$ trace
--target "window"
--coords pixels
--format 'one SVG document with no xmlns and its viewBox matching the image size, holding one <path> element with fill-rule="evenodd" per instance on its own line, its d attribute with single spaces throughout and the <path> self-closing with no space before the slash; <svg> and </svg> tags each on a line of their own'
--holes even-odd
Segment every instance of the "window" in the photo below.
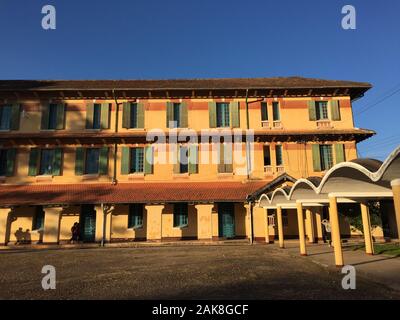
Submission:
<svg viewBox="0 0 400 320">
<path fill-rule="evenodd" d="M 6 176 L 7 172 L 7 150 L 2 149 L 1 151 L 0 149 L 0 176 Z"/>
<path fill-rule="evenodd" d="M 216 106 L 217 126 L 218 127 L 229 127 L 230 125 L 230 118 L 229 107 L 229 103 L 217 103 Z"/>
<path fill-rule="evenodd" d="M 45 214 L 42 206 L 36 206 L 35 211 L 32 222 L 32 230 L 43 230 L 44 226 L 44 214 Z"/>
<path fill-rule="evenodd" d="M 51 175 L 53 174 L 53 170 L 54 160 L 55 150 L 53 149 L 42 149 L 41 152 L 40 159 L 40 163 L 39 174 L 42 175 Z"/>
<path fill-rule="evenodd" d="M 188 173 L 188 147 L 184 146 L 181 146 L 179 150 L 179 155 L 180 173 Z"/>
<path fill-rule="evenodd" d="M 128 228 L 139 228 L 143 227 L 143 204 L 130 204 L 129 207 L 128 224 Z"/>
<path fill-rule="evenodd" d="M 138 128 L 138 108 L 137 103 L 131 103 L 130 106 L 130 128 Z"/>
<path fill-rule="evenodd" d="M 0 107 L 0 130 L 10 130 L 11 128 L 11 123 L 12 107 L 8 105 Z"/>
<path fill-rule="evenodd" d="M 320 150 L 321 168 L 322 172 L 323 171 L 327 170 L 333 166 L 332 146 L 333 145 L 321 145 L 319 146 Z"/>
<path fill-rule="evenodd" d="M 282 145 L 277 145 L 275 146 L 276 160 L 276 165 L 278 166 L 282 166 L 283 164 L 283 158 L 282 149 Z"/>
<path fill-rule="evenodd" d="M 101 104 L 94 104 L 93 111 L 93 129 L 100 129 L 101 127 Z"/>
<path fill-rule="evenodd" d="M 173 226 L 176 227 L 186 227 L 188 224 L 188 207 L 187 203 L 176 203 L 178 204 L 174 204 L 174 209 Z"/>
<path fill-rule="evenodd" d="M 264 121 L 268 121 L 268 106 L 267 102 L 261 102 L 261 120 Z"/>
<path fill-rule="evenodd" d="M 136 147 L 138 148 L 131 148 L 130 151 L 130 173 L 143 173 L 144 171 L 144 148 L 140 147 Z"/>
<path fill-rule="evenodd" d="M 181 104 L 179 103 L 173 103 L 173 116 L 172 120 L 174 124 L 172 127 L 175 128 L 179 128 L 181 127 L 180 118 L 180 112 Z"/>
<path fill-rule="evenodd" d="M 265 144 L 263 148 L 264 158 L 264 166 L 270 166 L 271 164 L 270 150 L 270 146 L 266 145 Z"/>
<path fill-rule="evenodd" d="M 273 102 L 273 121 L 278 121 L 282 120 L 280 118 L 280 111 L 279 102 Z"/>
<path fill-rule="evenodd" d="M 97 148 L 89 148 L 87 149 L 86 150 L 85 169 L 85 174 L 98 174 L 99 172 L 99 151 L 101 151 Z"/>
<path fill-rule="evenodd" d="M 57 108 L 58 108 L 56 104 L 50 104 L 49 107 L 49 114 L 48 125 L 48 129 L 56 129 L 57 125 Z"/>
<path fill-rule="evenodd" d="M 316 101 L 315 104 L 316 110 L 315 108 L 316 114 L 316 119 L 319 120 L 328 120 L 328 103 L 325 101 Z"/>
</svg>

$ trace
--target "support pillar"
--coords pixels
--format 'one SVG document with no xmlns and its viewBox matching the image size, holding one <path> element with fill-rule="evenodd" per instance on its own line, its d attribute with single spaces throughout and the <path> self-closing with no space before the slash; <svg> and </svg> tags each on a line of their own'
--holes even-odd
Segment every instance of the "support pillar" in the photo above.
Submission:
<svg viewBox="0 0 400 320">
<path fill-rule="evenodd" d="M 315 228 L 314 219 L 314 214 L 312 210 L 310 209 L 306 209 L 306 226 L 308 241 L 310 243 L 315 243 L 315 237 L 314 226 Z"/>
<path fill-rule="evenodd" d="M 331 228 L 332 240 L 334 248 L 335 262 L 336 266 L 341 267 L 344 265 L 343 258 L 343 254 L 342 250 L 341 241 L 339 221 L 337 206 L 337 198 L 335 197 L 329 197 L 329 212 Z"/>
<path fill-rule="evenodd" d="M 299 237 L 300 253 L 302 256 L 306 256 L 307 254 L 306 249 L 305 236 L 304 221 L 303 208 L 302 203 L 298 202 L 297 203 L 297 213 L 298 221 Z"/>
<path fill-rule="evenodd" d="M 264 215 L 265 225 L 265 240 L 266 244 L 269 244 L 270 243 L 270 239 L 268 238 L 270 238 L 269 227 L 268 210 L 267 208 L 264 209 L 265 213 Z"/>
<path fill-rule="evenodd" d="M 0 245 L 7 245 L 8 240 L 8 236 L 9 230 L 6 228 L 9 228 L 8 224 L 8 220 L 9 214 L 11 210 L 10 208 L 0 208 Z"/>
<path fill-rule="evenodd" d="M 370 217 L 369 208 L 366 203 L 362 203 L 360 204 L 361 208 L 362 220 L 363 226 L 363 230 L 365 242 L 365 246 L 366 252 L 367 254 L 372 255 L 374 254 L 373 240 L 372 237 L 371 228 Z"/>
<path fill-rule="evenodd" d="M 253 230 L 253 226 L 251 214 L 251 208 L 252 204 L 250 203 L 246 203 L 248 204 L 244 204 L 244 206 L 246 210 L 245 223 L 246 235 L 248 238 L 251 244 L 252 244 L 254 239 L 253 240 L 254 235 Z"/>
<path fill-rule="evenodd" d="M 104 212 L 101 205 L 97 205 L 99 206 L 95 206 L 96 216 L 95 241 L 100 243 L 103 239 L 103 233 L 105 234 L 104 238 L 105 242 L 110 242 L 111 238 L 111 210 L 109 206 L 104 205 Z M 105 227 L 104 225 L 105 222 Z"/>
<path fill-rule="evenodd" d="M 147 212 L 147 225 L 146 236 L 148 241 L 161 241 L 162 237 L 162 210 L 164 209 L 164 205 L 146 205 L 145 208 Z"/>
<path fill-rule="evenodd" d="M 321 217 L 322 215 L 322 208 L 320 208 L 318 212 L 315 212 L 315 220 L 317 235 L 317 242 L 318 242 L 323 239 L 322 219 Z"/>
<path fill-rule="evenodd" d="M 268 230 L 267 231 L 267 226 L 266 211 L 263 207 L 259 207 L 255 206 L 253 209 L 254 239 L 257 242 L 266 242 L 266 238 Z"/>
<path fill-rule="evenodd" d="M 43 209 L 45 213 L 44 216 L 44 224 L 43 243 L 46 244 L 58 244 L 59 242 L 60 224 L 61 213 L 63 209 L 60 207 L 44 207 Z"/>
<path fill-rule="evenodd" d="M 393 193 L 393 200 L 394 204 L 396 221 L 398 238 L 400 239 L 400 179 L 396 179 L 392 181 L 391 180 L 391 184 Z"/>
<path fill-rule="evenodd" d="M 279 205 L 276 210 L 277 212 L 278 233 L 279 245 L 280 248 L 284 248 L 284 239 L 283 228 L 282 213 L 282 209 Z"/>
<path fill-rule="evenodd" d="M 200 240 L 212 240 L 212 210 L 214 206 L 213 204 L 196 204 L 195 207 L 197 211 L 197 239 Z"/>
</svg>

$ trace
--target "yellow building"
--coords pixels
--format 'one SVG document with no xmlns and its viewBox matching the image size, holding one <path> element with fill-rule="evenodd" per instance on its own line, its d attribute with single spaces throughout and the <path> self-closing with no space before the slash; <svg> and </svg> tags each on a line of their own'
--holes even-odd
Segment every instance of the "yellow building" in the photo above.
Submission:
<svg viewBox="0 0 400 320">
<path fill-rule="evenodd" d="M 79 240 L 86 242 L 135 241 L 153 241 L 191 239 L 208 240 L 238 238 L 266 241 L 266 235 L 272 239 L 278 235 L 272 224 L 265 234 L 266 212 L 254 207 L 252 195 L 275 189 L 277 185 L 290 186 L 299 178 L 323 175 L 332 165 L 357 158 L 356 143 L 374 135 L 373 131 L 354 128 L 352 101 L 361 97 L 372 86 L 366 83 L 312 79 L 292 77 L 286 78 L 171 80 L 27 81 L 0 80 L 0 244 L 21 242 L 34 243 L 61 243 L 70 241 L 72 225 L 79 222 Z M 298 236 L 297 217 L 288 210 L 282 214 L 285 236 Z M 315 237 L 319 238 L 320 225 L 316 224 Z"/>
</svg>

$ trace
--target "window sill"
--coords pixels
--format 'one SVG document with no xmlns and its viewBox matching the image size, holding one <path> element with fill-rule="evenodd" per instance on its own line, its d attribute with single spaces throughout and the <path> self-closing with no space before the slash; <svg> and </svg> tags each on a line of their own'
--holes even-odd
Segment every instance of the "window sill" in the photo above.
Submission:
<svg viewBox="0 0 400 320">
<path fill-rule="evenodd" d="M 57 129 L 40 129 L 40 132 L 53 132 L 57 131 Z"/>
<path fill-rule="evenodd" d="M 218 172 L 217 175 L 223 177 L 229 177 L 234 175 L 234 173 L 232 172 Z"/>
<path fill-rule="evenodd" d="M 184 229 L 188 228 L 188 225 L 181 225 L 183 226 L 178 226 L 172 227 L 175 229 Z"/>
<path fill-rule="evenodd" d="M 13 131 L 10 129 L 0 129 L 0 133 L 7 133 Z"/>
<path fill-rule="evenodd" d="M 108 130 L 106 129 L 95 129 L 85 128 L 85 131 L 90 132 L 99 132 L 103 130 Z"/>
<path fill-rule="evenodd" d="M 141 226 L 131 227 L 127 229 L 133 231 L 134 231 L 138 230 L 143 229 L 143 225 L 139 225 Z"/>
<path fill-rule="evenodd" d="M 125 128 L 129 131 L 146 131 L 146 129 L 144 128 Z"/>
<path fill-rule="evenodd" d="M 189 173 L 174 173 L 173 176 L 173 178 L 179 178 L 177 179 L 182 178 L 189 178 L 190 174 L 189 176 Z"/>
<path fill-rule="evenodd" d="M 53 176 L 51 175 L 39 175 L 37 176 L 36 177 L 36 182 L 51 182 L 53 180 Z"/>
<path fill-rule="evenodd" d="M 128 180 L 131 180 L 144 179 L 145 175 L 144 173 L 130 173 L 132 174 L 128 174 Z"/>
<path fill-rule="evenodd" d="M 82 177 L 83 182 L 84 181 L 89 180 L 98 180 L 99 178 L 99 174 L 84 174 Z"/>
</svg>

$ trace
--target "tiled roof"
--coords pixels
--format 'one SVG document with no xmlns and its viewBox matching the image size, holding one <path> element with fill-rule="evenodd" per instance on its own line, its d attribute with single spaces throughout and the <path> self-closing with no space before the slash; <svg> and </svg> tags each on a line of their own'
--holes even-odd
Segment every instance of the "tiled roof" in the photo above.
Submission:
<svg viewBox="0 0 400 320">
<path fill-rule="evenodd" d="M 74 204 L 127 203 L 172 202 L 177 202 L 181 201 L 188 202 L 227 201 L 231 202 L 238 201 L 245 201 L 247 196 L 265 185 L 268 181 L 240 182 L 180 182 L 162 183 L 156 182 L 124 183 L 120 183 L 116 185 L 101 183 L 83 184 L 54 184 L 20 185 L 6 185 L 0 186 L 0 206 L 17 205 L 30 205 L 39 204 L 43 205 L 54 204 Z"/>
<path fill-rule="evenodd" d="M 169 89 L 173 90 L 186 89 L 266 89 L 317 88 L 371 88 L 371 84 L 364 82 L 360 82 L 336 80 L 329 80 L 299 77 L 275 77 L 273 78 L 225 78 L 203 79 L 182 79 L 160 80 L 0 80 L 0 91 L 3 90 L 109 90 L 113 89 L 120 90 L 133 90 L 137 89 L 142 90 L 156 90 L 160 89 L 164 90 Z"/>
</svg>

